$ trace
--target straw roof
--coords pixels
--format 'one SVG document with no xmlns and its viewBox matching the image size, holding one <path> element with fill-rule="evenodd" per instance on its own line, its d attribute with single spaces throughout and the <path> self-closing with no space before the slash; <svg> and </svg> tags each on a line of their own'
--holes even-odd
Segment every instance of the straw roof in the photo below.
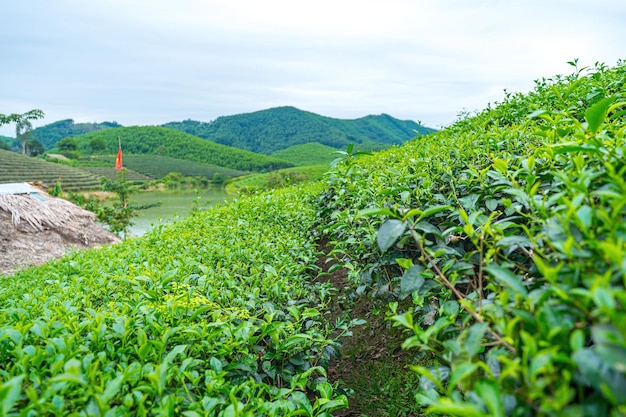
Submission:
<svg viewBox="0 0 626 417">
<path fill-rule="evenodd" d="M 85 210 L 68 201 L 50 196 L 41 190 L 22 184 L 16 191 L 0 193 L 0 274 L 11 273 L 18 269 L 41 264 L 64 255 L 67 251 L 119 242 L 119 238 L 95 223 L 95 214 Z"/>
</svg>

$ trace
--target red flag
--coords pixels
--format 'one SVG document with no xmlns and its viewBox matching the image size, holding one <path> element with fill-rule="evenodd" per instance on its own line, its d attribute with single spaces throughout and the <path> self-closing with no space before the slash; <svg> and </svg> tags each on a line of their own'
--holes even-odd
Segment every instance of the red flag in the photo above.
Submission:
<svg viewBox="0 0 626 417">
<path fill-rule="evenodd" d="M 117 155 L 115 165 L 115 169 L 118 170 L 122 169 L 122 151 L 121 147 L 120 147 Z"/>
</svg>

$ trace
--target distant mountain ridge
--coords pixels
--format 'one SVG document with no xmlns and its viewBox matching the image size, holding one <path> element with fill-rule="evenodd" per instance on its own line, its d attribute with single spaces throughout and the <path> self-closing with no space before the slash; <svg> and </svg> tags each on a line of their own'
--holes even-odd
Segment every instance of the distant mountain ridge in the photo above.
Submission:
<svg viewBox="0 0 626 417">
<path fill-rule="evenodd" d="M 116 122 L 88 123 L 75 123 L 73 119 L 66 119 L 33 129 L 32 138 L 37 139 L 43 146 L 46 150 L 54 147 L 58 141 L 67 137 L 72 137 L 91 132 L 113 128 L 122 127 L 121 125 Z"/>
<path fill-rule="evenodd" d="M 410 120 L 399 120 L 387 114 L 370 115 L 355 119 L 340 119 L 324 116 L 289 106 L 282 106 L 254 112 L 220 117 L 210 122 L 189 120 L 169 122 L 159 126 L 188 134 L 220 144 L 267 155 L 295 146 L 311 143 L 317 143 L 337 149 L 345 149 L 351 142 L 364 150 L 375 150 L 406 142 L 416 136 L 430 133 L 436 131 Z M 61 139 L 79 136 L 87 133 L 124 127 L 116 122 L 88 123 L 75 123 L 73 119 L 65 119 L 33 129 L 31 138 L 38 140 L 46 150 L 54 148 Z M 11 144 L 14 138 L 3 138 L 3 142 Z"/>
<path fill-rule="evenodd" d="M 386 114 L 367 116 L 352 120 L 332 118 L 301 110 L 291 106 L 283 106 L 255 112 L 221 117 L 212 122 L 204 122 L 189 120 L 167 123 L 161 126 L 187 133 L 222 144 L 268 155 L 292 146 L 315 142 L 338 149 L 345 148 L 349 143 L 360 144 L 373 143 L 385 147 L 403 143 L 420 134 L 426 134 L 436 131 L 410 120 L 400 120 Z"/>
</svg>

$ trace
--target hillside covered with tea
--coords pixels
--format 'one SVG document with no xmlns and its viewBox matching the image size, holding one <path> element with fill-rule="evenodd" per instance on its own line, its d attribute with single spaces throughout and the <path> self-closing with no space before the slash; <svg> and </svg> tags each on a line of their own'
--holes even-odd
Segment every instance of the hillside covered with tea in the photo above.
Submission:
<svg viewBox="0 0 626 417">
<path fill-rule="evenodd" d="M 0 280 L 0 386 L 2 412 L 7 415 L 181 415 L 249 416 L 416 415 L 421 413 L 450 416 L 614 416 L 626 414 L 626 87 L 626 62 L 578 69 L 569 75 L 537 80 L 534 90 L 526 94 L 508 94 L 499 102 L 442 130 L 370 156 L 349 147 L 322 181 L 255 195 L 204 211 L 139 238 L 101 249 L 71 254 L 59 261 Z M 377 388 L 355 390 L 357 377 L 373 380 L 384 366 L 374 367 L 370 375 L 356 375 L 347 365 L 359 361 L 394 361 L 401 356 L 402 366 Z M 364 348 L 382 338 L 402 349 L 372 355 Z M 377 334 L 357 330 L 381 320 Z M 367 312 L 368 323 L 350 313 Z M 328 276 L 339 274 L 343 280 L 328 281 Z"/>
</svg>

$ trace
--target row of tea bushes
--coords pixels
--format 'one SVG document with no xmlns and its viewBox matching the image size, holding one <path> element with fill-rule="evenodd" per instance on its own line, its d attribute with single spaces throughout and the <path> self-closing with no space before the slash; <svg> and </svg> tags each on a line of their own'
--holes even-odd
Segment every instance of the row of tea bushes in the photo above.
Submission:
<svg viewBox="0 0 626 417">
<path fill-rule="evenodd" d="M 327 323 L 322 314 L 330 294 L 328 286 L 310 283 L 317 272 L 314 264 L 317 254 L 311 230 L 315 215 L 312 202 L 320 187 L 312 186 L 250 197 L 194 215 L 170 227 L 161 227 L 144 237 L 97 250 L 73 254 L 56 262 L 0 280 L 0 415 L 86 415 L 285 416 L 289 415 L 328 416 L 332 410 L 346 406 L 346 398 L 335 393 L 332 385 L 326 381 L 324 367 L 338 347 L 329 334 L 348 330 L 349 323 Z"/>
<path fill-rule="evenodd" d="M 358 293 L 369 291 L 388 298 L 392 323 L 407 330 L 404 347 L 432 359 L 432 366 L 414 366 L 422 381 L 415 388 L 416 398 L 427 413 L 462 416 L 614 416 L 626 414 L 626 65 L 622 62 L 613 68 L 601 65 L 566 76 L 540 80 L 531 94 L 509 94 L 503 103 L 457 122 L 449 128 L 370 158 L 350 154 L 327 176 L 328 187 L 319 198 L 319 222 L 335 244 L 335 252 L 350 272 Z"/>
</svg>

